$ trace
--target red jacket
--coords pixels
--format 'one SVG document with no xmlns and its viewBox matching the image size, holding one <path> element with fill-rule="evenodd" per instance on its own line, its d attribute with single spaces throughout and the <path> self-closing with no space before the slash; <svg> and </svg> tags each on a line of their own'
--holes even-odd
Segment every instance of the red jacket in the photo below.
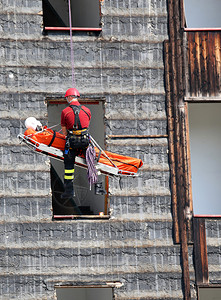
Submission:
<svg viewBox="0 0 221 300">
<path fill-rule="evenodd" d="M 61 116 L 61 126 L 65 126 L 67 129 L 68 130 L 72 130 L 74 125 L 75 117 L 74 113 L 71 107 L 69 106 L 62 111 Z M 82 107 L 81 111 L 80 109 L 79 117 L 82 128 L 88 128 L 90 123 L 91 116 L 91 112 L 90 111 L 87 107 L 83 106 Z M 81 104 L 77 101 L 75 101 L 70 104 L 79 106 Z"/>
</svg>

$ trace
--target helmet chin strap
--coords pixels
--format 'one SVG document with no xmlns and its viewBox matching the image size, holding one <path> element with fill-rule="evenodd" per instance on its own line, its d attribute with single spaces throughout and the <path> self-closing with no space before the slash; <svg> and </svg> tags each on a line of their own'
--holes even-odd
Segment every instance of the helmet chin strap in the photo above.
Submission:
<svg viewBox="0 0 221 300">
<path fill-rule="evenodd" d="M 67 98 L 67 101 L 69 104 L 74 101 L 77 101 L 77 98 L 74 98 L 69 101 Z"/>
</svg>

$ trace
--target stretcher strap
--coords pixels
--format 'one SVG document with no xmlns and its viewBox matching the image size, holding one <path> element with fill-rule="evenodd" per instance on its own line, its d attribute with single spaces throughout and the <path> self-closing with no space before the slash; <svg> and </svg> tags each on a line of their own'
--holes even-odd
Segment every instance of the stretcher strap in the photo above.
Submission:
<svg viewBox="0 0 221 300">
<path fill-rule="evenodd" d="M 101 154 L 101 150 L 99 150 L 98 156 L 96 160 L 98 161 L 96 162 L 99 162 Z"/>
<path fill-rule="evenodd" d="M 53 130 L 53 135 L 51 140 L 48 146 L 49 148 L 53 143 L 54 141 L 56 136 L 56 132 L 54 131 Z"/>
</svg>

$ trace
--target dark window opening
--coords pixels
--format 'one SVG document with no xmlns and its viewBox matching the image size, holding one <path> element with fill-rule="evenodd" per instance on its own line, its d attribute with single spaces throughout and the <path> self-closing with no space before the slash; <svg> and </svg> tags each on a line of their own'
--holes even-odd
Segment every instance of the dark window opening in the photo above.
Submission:
<svg viewBox="0 0 221 300">
<path fill-rule="evenodd" d="M 87 169 L 75 165 L 74 185 L 75 197 L 70 200 L 62 200 L 61 195 L 64 189 L 63 185 L 64 179 L 64 162 L 50 157 L 51 163 L 51 179 L 52 199 L 53 215 L 55 219 L 63 218 L 65 215 L 68 218 L 75 216 L 79 218 L 86 216 L 91 217 L 99 216 L 100 218 L 107 217 L 109 213 L 108 209 L 109 205 L 108 194 L 108 177 L 102 174 L 98 176 L 100 182 L 102 182 L 103 187 L 106 191 L 106 194 L 102 195 L 96 195 L 95 192 L 94 185 L 90 188 L 87 176 Z M 81 99 L 80 103 L 88 107 L 91 111 L 92 117 L 90 125 L 90 133 L 103 150 L 105 147 L 105 137 L 104 114 L 104 100 L 99 100 L 89 99 L 85 100 Z M 66 99 L 47 99 L 48 107 L 48 126 L 50 127 L 60 123 L 60 118 L 61 112 L 67 105 Z M 59 125 L 53 130 L 59 131 L 61 127 Z"/>
<path fill-rule="evenodd" d="M 103 300 L 110 300 L 114 299 L 113 294 L 113 288 L 107 287 L 56 287 L 56 292 L 57 300 L 71 300 L 75 299 L 80 300 L 98 300 L 96 299 Z"/>
<path fill-rule="evenodd" d="M 210 286 L 198 287 L 198 300 L 209 300 L 207 299 L 216 300 L 220 300 L 221 291 L 221 287 L 220 286 L 216 286 L 211 284 Z"/>
<path fill-rule="evenodd" d="M 86 28 L 90 30 L 96 29 L 100 29 L 100 4 L 99 0 L 71 0 L 71 12 L 72 28 L 77 30 L 78 29 L 82 29 Z M 43 18 L 44 26 L 46 30 L 52 30 L 56 28 L 61 28 L 65 29 L 70 27 L 69 22 L 69 5 L 68 0 L 43 0 Z"/>
</svg>

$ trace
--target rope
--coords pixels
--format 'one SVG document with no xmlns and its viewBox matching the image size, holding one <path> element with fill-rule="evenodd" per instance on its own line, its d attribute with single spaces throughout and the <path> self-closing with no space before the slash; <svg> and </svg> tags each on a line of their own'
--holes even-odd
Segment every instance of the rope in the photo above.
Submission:
<svg viewBox="0 0 221 300">
<path fill-rule="evenodd" d="M 98 144 L 92 137 L 91 135 L 90 137 L 92 145 L 98 148 L 101 152 L 111 163 L 115 168 L 118 168 L 108 156 Z"/>
<path fill-rule="evenodd" d="M 51 129 L 55 127 L 60 125 L 60 123 L 59 123 L 55 125 L 53 125 L 47 128 Z"/>
<path fill-rule="evenodd" d="M 90 186 L 90 191 L 91 189 L 91 185 L 97 182 L 98 178 L 97 171 L 95 167 L 95 163 L 96 153 L 94 147 L 93 147 L 90 145 L 89 145 L 86 151 L 86 161 L 88 168 L 87 173 L 88 179 Z"/>
<path fill-rule="evenodd" d="M 68 1 L 69 7 L 69 19 L 70 35 L 70 42 L 71 52 L 71 56 L 72 72 L 72 86 L 75 87 L 75 83 L 74 70 L 74 57 L 73 48 L 72 33 L 72 25 L 71 10 L 71 0 Z"/>
</svg>

